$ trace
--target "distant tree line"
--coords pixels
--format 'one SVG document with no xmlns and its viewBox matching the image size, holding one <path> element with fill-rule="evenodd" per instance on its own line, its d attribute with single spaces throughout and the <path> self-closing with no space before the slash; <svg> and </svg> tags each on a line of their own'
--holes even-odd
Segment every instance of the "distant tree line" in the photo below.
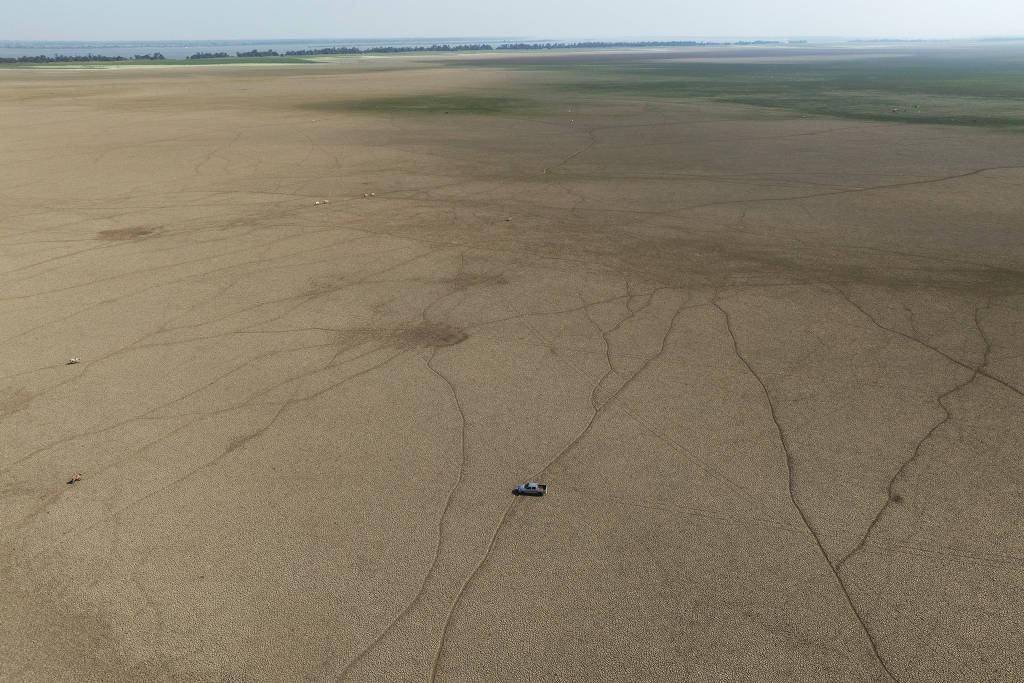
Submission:
<svg viewBox="0 0 1024 683">
<path fill-rule="evenodd" d="M 85 55 L 62 55 L 58 54 L 52 57 L 44 55 L 32 56 L 23 56 L 15 58 L 0 57 L 0 63 L 56 63 L 79 62 L 116 62 L 138 60 L 161 60 L 165 59 L 164 55 L 158 52 L 153 54 L 135 55 L 131 58 L 123 56 L 109 56 L 89 54 Z"/>
<path fill-rule="evenodd" d="M 567 43 L 502 43 L 496 49 L 500 50 L 568 49 L 607 48 L 657 47 L 696 47 L 746 45 L 776 45 L 800 43 L 804 43 L 808 41 L 791 41 L 756 40 L 752 41 L 720 42 L 698 41 L 631 41 L 605 42 L 591 41 Z"/>
<path fill-rule="evenodd" d="M 429 46 L 382 46 L 366 48 L 348 47 L 336 47 L 289 51 L 283 54 L 290 56 L 302 56 L 387 53 L 437 52 L 511 50 L 613 48 L 638 47 L 680 47 L 742 45 L 772 45 L 785 44 L 785 41 L 774 41 L 759 40 L 755 41 L 741 41 L 734 43 L 694 41 L 667 41 L 603 42 L 591 41 L 568 43 L 547 42 L 521 43 L 503 43 L 497 46 L 486 44 L 437 44 Z M 275 52 L 260 53 L 253 51 L 248 53 L 237 53 L 238 57 L 255 56 L 278 56 Z"/>
<path fill-rule="evenodd" d="M 496 49 L 503 50 L 525 50 L 548 49 L 599 48 L 648 47 L 681 47 L 726 45 L 730 43 L 718 43 L 695 41 L 652 41 L 630 42 L 610 42 L 586 41 L 585 42 L 563 43 L 558 42 L 540 43 L 502 43 Z"/>
<path fill-rule="evenodd" d="M 590 41 L 566 43 L 559 42 L 505 43 L 495 46 L 488 44 L 436 44 L 429 46 L 379 46 L 366 48 L 350 47 L 334 47 L 287 51 L 284 56 L 350 55 L 361 54 L 374 54 L 508 50 L 572 49 L 651 47 L 706 47 L 736 45 L 766 45 L 803 44 L 808 41 L 782 41 L 756 40 L 752 41 L 722 42 L 692 41 L 666 41 L 606 42 Z M 131 57 L 95 55 L 91 54 L 78 56 L 58 55 L 51 57 L 43 55 L 12 58 L 0 58 L 1 63 L 113 62 L 140 60 L 163 60 L 166 56 L 158 52 Z M 234 53 L 237 58 L 276 57 L 283 55 L 274 50 L 254 50 Z M 228 52 L 198 52 L 186 58 L 192 60 L 231 58 Z"/>
<path fill-rule="evenodd" d="M 356 47 L 337 47 L 289 51 L 284 54 L 288 56 L 306 56 L 352 54 L 376 54 L 422 52 L 486 51 L 495 49 L 489 44 L 462 44 L 458 45 L 440 44 L 436 44 L 429 46 L 379 46 L 360 49 Z"/>
</svg>

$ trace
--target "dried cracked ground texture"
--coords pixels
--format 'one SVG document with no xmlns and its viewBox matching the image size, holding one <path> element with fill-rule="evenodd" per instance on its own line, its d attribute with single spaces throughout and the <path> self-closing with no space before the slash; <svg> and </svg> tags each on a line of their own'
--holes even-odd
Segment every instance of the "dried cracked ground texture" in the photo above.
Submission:
<svg viewBox="0 0 1024 683">
<path fill-rule="evenodd" d="M 0 523 L 0 678 L 7 680 L 486 680 L 491 679 L 810 680 L 1019 680 L 1023 677 L 1024 451 L 1024 135 L 980 129 L 810 118 L 706 101 L 557 95 L 542 73 L 395 59 L 387 70 L 331 65 L 82 71 L 10 70 L 0 73 Z M 333 99 L 508 91 L 534 104 L 506 113 L 371 111 L 317 105 Z M 545 498 L 516 499 L 511 488 L 534 479 L 551 486 Z"/>
</svg>

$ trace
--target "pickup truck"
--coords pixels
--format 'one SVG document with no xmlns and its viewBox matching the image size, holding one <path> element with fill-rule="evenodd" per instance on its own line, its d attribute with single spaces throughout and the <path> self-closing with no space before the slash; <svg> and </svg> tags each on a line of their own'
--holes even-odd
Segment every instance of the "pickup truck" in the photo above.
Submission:
<svg viewBox="0 0 1024 683">
<path fill-rule="evenodd" d="M 515 495 L 521 495 L 542 496 L 545 494 L 547 485 L 534 482 L 519 485 L 515 491 Z"/>
</svg>

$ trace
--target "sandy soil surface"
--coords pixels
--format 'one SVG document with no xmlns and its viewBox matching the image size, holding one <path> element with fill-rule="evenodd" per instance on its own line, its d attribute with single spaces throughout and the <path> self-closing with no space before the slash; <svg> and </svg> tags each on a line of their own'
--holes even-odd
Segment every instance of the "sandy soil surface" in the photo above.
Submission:
<svg viewBox="0 0 1024 683">
<path fill-rule="evenodd" d="M 332 65 L 0 72 L 0 679 L 17 681 L 558 679 L 741 680 L 1019 680 L 1024 677 L 1024 475 L 1024 239 L 1024 135 L 992 131 L 809 118 L 711 102 L 563 96 L 542 88 L 546 73 L 397 59 Z M 365 113 L 308 109 L 301 105 L 335 98 L 497 90 L 542 100 L 546 109 L 505 115 Z M 513 486 L 533 479 L 550 485 L 545 498 L 514 498 Z"/>
</svg>

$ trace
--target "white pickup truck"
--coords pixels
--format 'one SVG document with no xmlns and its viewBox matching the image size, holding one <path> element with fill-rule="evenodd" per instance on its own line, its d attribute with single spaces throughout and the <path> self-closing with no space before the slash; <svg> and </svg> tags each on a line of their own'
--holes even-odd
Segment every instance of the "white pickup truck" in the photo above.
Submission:
<svg viewBox="0 0 1024 683">
<path fill-rule="evenodd" d="M 547 485 L 534 482 L 519 485 L 515 491 L 515 495 L 521 495 L 542 496 L 545 494 Z"/>
</svg>

